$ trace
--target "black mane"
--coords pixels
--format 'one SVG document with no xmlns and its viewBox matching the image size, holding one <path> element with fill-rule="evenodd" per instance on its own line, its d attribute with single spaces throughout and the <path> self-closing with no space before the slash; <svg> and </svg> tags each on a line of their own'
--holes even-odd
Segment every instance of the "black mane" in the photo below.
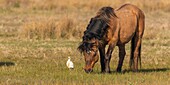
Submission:
<svg viewBox="0 0 170 85">
<path fill-rule="evenodd" d="M 90 22 L 87 27 L 86 31 L 84 31 L 83 41 L 84 40 L 92 40 L 90 39 L 94 38 L 99 40 L 102 39 L 102 38 L 106 32 L 108 27 L 107 23 L 103 20 L 98 18 L 92 18 L 90 21 Z"/>
<path fill-rule="evenodd" d="M 111 23 L 114 18 L 118 18 L 117 17 L 114 12 L 114 9 L 111 7 L 102 7 L 97 13 L 97 14 L 93 19 L 92 17 L 86 29 L 86 31 L 84 31 L 83 41 L 80 44 L 78 48 L 79 51 L 82 52 L 85 50 L 87 50 L 93 46 L 94 44 L 89 42 L 87 42 L 93 39 L 101 40 L 104 36 L 106 33 L 107 35 L 107 31 L 110 26 L 112 26 L 112 23 Z M 100 45 L 100 42 L 99 43 Z"/>
<path fill-rule="evenodd" d="M 89 23 L 85 32 L 84 33 L 83 40 L 92 40 L 90 39 L 95 38 L 99 40 L 103 38 L 101 37 L 103 37 L 106 32 L 107 34 L 107 29 L 110 25 L 112 23 L 110 23 L 113 18 L 113 17 L 117 17 L 114 12 L 114 9 L 111 7 L 102 7 L 97 13 L 97 17 L 96 15 L 93 19 L 92 17 Z"/>
</svg>

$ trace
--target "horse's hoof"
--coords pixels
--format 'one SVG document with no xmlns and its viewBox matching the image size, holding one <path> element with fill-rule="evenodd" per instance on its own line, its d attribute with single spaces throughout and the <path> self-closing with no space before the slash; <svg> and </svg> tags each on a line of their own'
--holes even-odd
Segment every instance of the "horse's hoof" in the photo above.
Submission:
<svg viewBox="0 0 170 85">
<path fill-rule="evenodd" d="M 121 73 L 121 69 L 117 69 L 117 72 L 120 73 Z"/>
<path fill-rule="evenodd" d="M 111 71 L 105 71 L 105 73 L 111 73 Z"/>
<path fill-rule="evenodd" d="M 132 72 L 138 72 L 138 70 L 137 69 L 133 69 Z"/>
<path fill-rule="evenodd" d="M 103 71 L 100 73 L 107 74 L 108 73 L 109 74 L 112 72 L 110 71 Z"/>
</svg>

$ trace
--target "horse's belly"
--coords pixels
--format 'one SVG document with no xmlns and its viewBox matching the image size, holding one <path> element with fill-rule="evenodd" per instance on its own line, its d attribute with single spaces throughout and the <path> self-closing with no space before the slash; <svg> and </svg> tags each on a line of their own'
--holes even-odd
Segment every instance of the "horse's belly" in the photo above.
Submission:
<svg viewBox="0 0 170 85">
<path fill-rule="evenodd" d="M 121 28 L 120 31 L 119 39 L 120 43 L 128 43 L 133 37 L 135 35 L 136 27 L 128 27 L 126 28 Z"/>
<path fill-rule="evenodd" d="M 120 36 L 118 43 L 119 44 L 125 44 L 129 42 L 133 37 L 135 33 L 130 34 L 132 35 L 125 35 L 125 34 Z"/>
</svg>

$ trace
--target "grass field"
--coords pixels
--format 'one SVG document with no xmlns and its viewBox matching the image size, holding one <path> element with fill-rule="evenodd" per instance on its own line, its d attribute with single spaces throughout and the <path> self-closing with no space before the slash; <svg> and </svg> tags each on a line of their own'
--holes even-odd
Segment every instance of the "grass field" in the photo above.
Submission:
<svg viewBox="0 0 170 85">
<path fill-rule="evenodd" d="M 132 0 L 129 1 L 125 0 L 117 0 L 113 1 L 109 0 L 102 1 L 102 0 L 87 1 L 81 0 L 62 0 L 59 4 L 57 0 L 0 0 L 0 66 L 0 85 L 23 85 L 27 84 L 42 85 L 82 85 L 80 84 L 89 85 L 155 85 L 169 85 L 170 81 L 170 33 L 170 6 L 169 8 L 170 2 L 169 0 L 143 0 L 143 2 Z M 145 31 L 142 44 L 142 67 L 139 72 L 135 73 L 128 70 L 129 68 L 130 44 L 127 44 L 126 49 L 127 54 L 124 62 L 123 69 L 122 73 L 116 73 L 115 71 L 117 66 L 118 58 L 118 51 L 117 46 L 114 50 L 110 64 L 111 68 L 111 74 L 104 74 L 100 73 L 100 62 L 97 63 L 94 68 L 94 73 L 86 74 L 83 69 L 84 63 L 84 59 L 82 55 L 77 51 L 77 47 L 81 41 L 81 38 L 90 18 L 94 16 L 98 9 L 104 6 L 111 6 L 115 8 L 126 2 L 134 4 L 138 6 L 143 10 L 146 16 L 146 20 Z M 75 66 L 74 70 L 69 70 L 66 66 L 66 62 L 68 58 L 70 56 Z"/>
</svg>

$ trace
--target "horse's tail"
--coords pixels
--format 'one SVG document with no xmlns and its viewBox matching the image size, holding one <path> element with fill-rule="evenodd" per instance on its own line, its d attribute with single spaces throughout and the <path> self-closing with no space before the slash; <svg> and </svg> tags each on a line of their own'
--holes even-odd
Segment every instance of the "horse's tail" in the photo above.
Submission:
<svg viewBox="0 0 170 85">
<path fill-rule="evenodd" d="M 138 64 L 140 65 L 140 69 L 142 67 L 141 58 L 141 50 L 142 38 L 144 31 L 145 26 L 144 28 L 145 24 L 145 15 L 144 14 L 140 9 L 139 14 L 136 15 L 138 15 L 137 18 L 139 21 L 137 24 L 137 30 L 140 30 L 142 32 L 136 32 L 132 39 L 131 44 L 131 51 L 130 60 L 130 64 L 129 65 L 131 69 L 133 69 L 134 63 L 134 55 L 135 51 L 138 51 L 138 55 L 136 55 L 138 58 Z"/>
<path fill-rule="evenodd" d="M 142 64 L 141 55 L 141 46 L 140 44 L 139 51 L 139 60 L 140 70 L 142 68 Z"/>
<path fill-rule="evenodd" d="M 140 44 L 139 43 L 138 54 L 138 63 L 140 66 L 140 70 L 142 68 L 141 55 L 141 49 L 142 45 L 141 47 L 142 43 L 142 38 L 144 33 L 145 25 L 145 16 L 143 12 L 143 10 L 142 12 L 139 8 L 139 13 L 138 20 L 139 18 L 138 26 L 138 30 L 141 30 L 138 35 L 139 35 L 138 38 L 138 40 Z"/>
<path fill-rule="evenodd" d="M 138 50 L 139 50 L 139 54 L 138 55 L 139 59 L 138 60 L 140 66 L 140 70 L 142 68 L 141 57 L 141 43 L 140 46 Z"/>
</svg>

